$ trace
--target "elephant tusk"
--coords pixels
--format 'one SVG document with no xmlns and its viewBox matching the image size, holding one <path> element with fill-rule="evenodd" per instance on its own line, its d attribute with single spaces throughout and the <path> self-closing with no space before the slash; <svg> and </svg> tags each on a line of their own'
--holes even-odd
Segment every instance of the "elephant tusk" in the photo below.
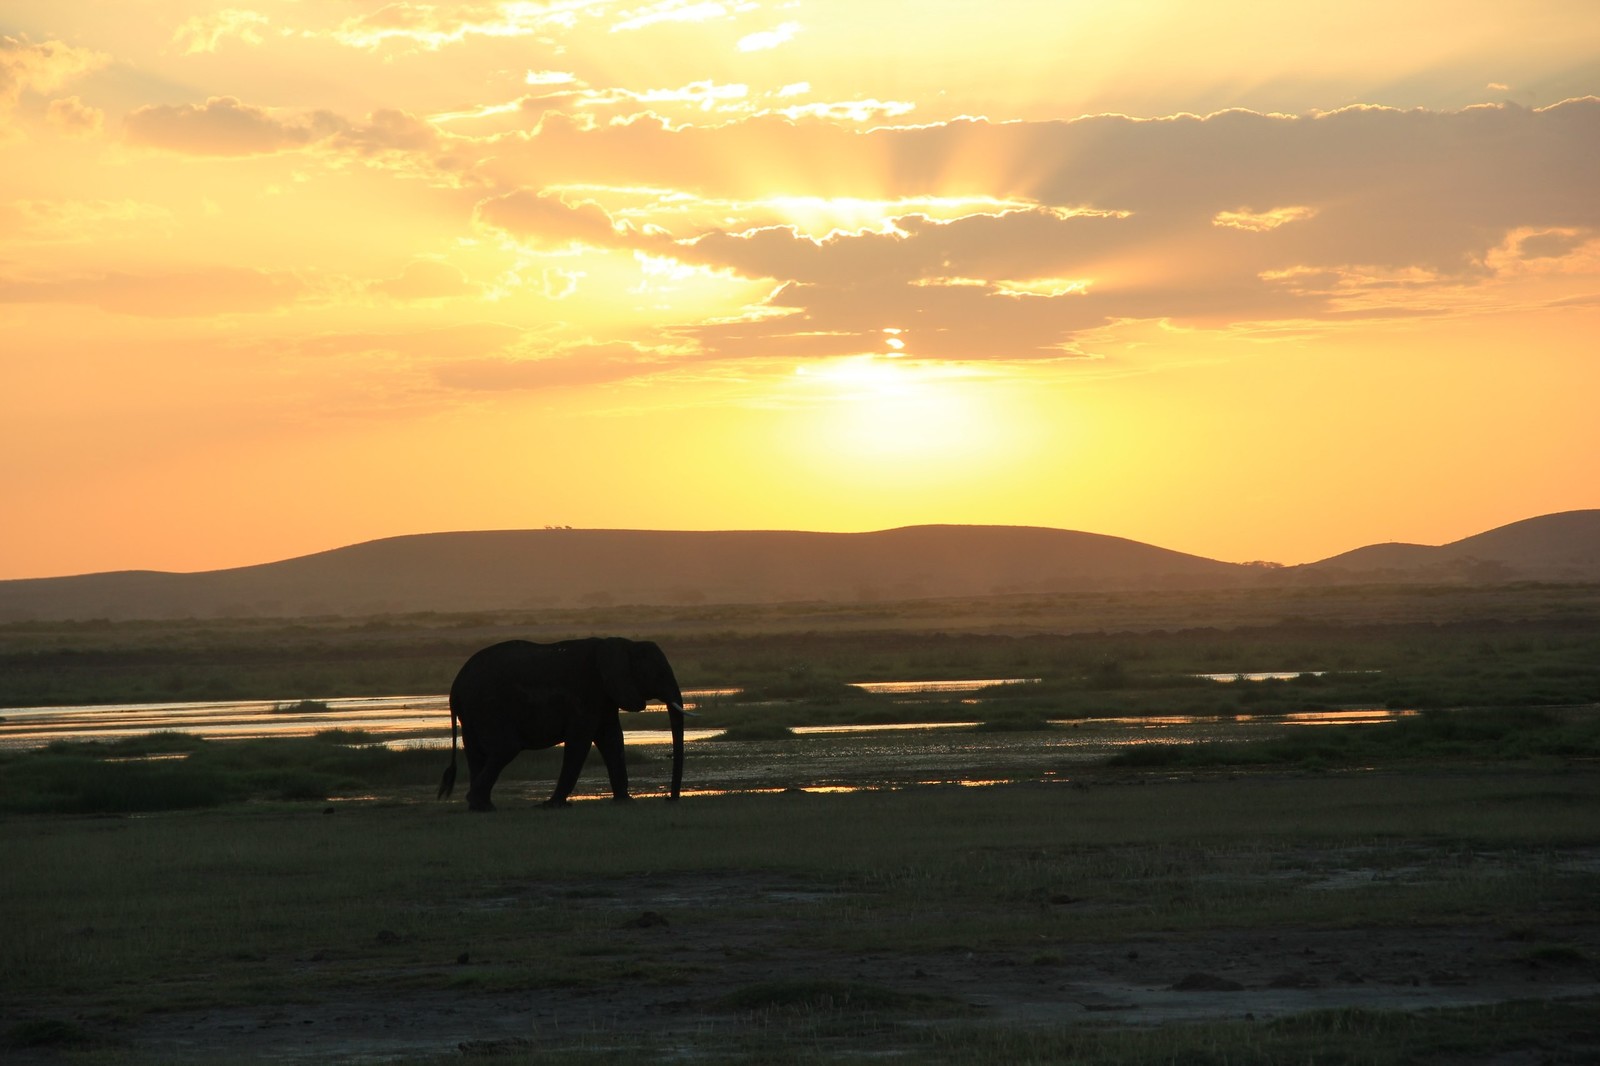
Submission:
<svg viewBox="0 0 1600 1066">
<path fill-rule="evenodd" d="M 688 717 L 698 717 L 700 713 L 688 710 L 681 704 L 668 703 L 667 705 L 669 710 L 673 710 Z"/>
</svg>

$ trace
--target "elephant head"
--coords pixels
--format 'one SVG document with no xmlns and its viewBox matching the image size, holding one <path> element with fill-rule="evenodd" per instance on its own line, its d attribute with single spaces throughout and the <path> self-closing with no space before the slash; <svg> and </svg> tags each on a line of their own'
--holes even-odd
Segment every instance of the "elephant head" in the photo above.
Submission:
<svg viewBox="0 0 1600 1066">
<path fill-rule="evenodd" d="M 671 799 L 679 798 L 682 776 L 683 756 L 684 703 L 681 689 L 666 656 L 654 642 L 629 640 L 622 638 L 605 638 L 599 642 L 596 652 L 596 664 L 600 682 L 614 705 L 626 711 L 641 711 L 651 699 L 659 701 L 667 707 L 673 751 Z"/>
</svg>

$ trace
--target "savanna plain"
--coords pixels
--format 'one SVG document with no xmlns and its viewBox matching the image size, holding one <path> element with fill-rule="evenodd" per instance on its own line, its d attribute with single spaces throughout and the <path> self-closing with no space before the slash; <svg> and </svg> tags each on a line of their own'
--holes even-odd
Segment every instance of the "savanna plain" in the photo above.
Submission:
<svg viewBox="0 0 1600 1066">
<path fill-rule="evenodd" d="M 525 752 L 502 779 L 492 816 L 435 798 L 449 725 L 401 742 L 332 723 L 306 737 L 218 741 L 173 732 L 0 751 L 0 1051 L 19 1063 L 442 1062 L 1582 1063 L 1600 1054 L 1600 586 L 1395 586 L 1110 593 L 881 604 L 616 609 L 507 615 L 17 624 L 0 627 L 0 706 L 266 698 L 301 708 L 335 696 L 442 692 L 467 654 L 495 640 L 614 633 L 659 641 L 685 688 L 704 690 L 693 725 L 721 733 L 689 744 L 684 799 L 664 802 L 665 748 L 638 742 L 666 716 L 638 715 L 629 748 L 637 801 L 603 802 L 605 773 L 593 757 L 570 809 L 544 811 L 555 756 Z M 862 691 L 851 682 L 1022 678 L 1028 683 L 912 696 Z M 1346 709 L 1389 712 L 1368 724 L 1306 725 L 1314 716 Z M 1156 726 L 1202 722 L 1203 738 Z"/>
</svg>

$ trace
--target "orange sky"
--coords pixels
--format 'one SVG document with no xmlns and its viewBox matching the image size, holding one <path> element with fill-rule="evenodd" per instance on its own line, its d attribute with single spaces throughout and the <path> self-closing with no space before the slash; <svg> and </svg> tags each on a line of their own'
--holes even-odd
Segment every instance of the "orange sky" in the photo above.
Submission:
<svg viewBox="0 0 1600 1066">
<path fill-rule="evenodd" d="M 1442 543 L 1528 516 L 1600 505 L 1600 5 L 1586 1 L 1261 4 L 841 1 L 492 3 L 10 0 L 0 28 L 0 579 L 130 568 L 194 570 L 262 562 L 389 535 L 450 529 L 543 527 L 873 529 L 925 522 L 1033 524 L 1114 534 L 1219 559 L 1305 562 L 1378 540 Z"/>
</svg>

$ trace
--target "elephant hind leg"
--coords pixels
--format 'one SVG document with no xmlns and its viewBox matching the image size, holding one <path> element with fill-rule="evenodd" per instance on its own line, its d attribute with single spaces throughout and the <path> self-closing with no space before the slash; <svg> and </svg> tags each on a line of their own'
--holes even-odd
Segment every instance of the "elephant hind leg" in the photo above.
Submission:
<svg viewBox="0 0 1600 1066">
<path fill-rule="evenodd" d="M 557 807 L 565 805 L 574 788 L 589 751 L 591 741 L 584 739 L 568 738 L 563 745 L 562 763 L 554 791 L 545 806 Z"/>
<path fill-rule="evenodd" d="M 609 716 L 609 721 L 603 724 L 593 743 L 599 750 L 607 770 L 614 799 L 618 801 L 630 800 L 628 773 L 624 754 L 623 731 L 618 716 L 614 713 Z"/>
<path fill-rule="evenodd" d="M 469 810 L 483 812 L 493 811 L 495 809 L 490 797 L 493 788 L 500 774 L 516 754 L 516 749 L 505 752 L 497 751 L 481 754 L 479 762 L 473 770 L 467 796 Z"/>
</svg>

